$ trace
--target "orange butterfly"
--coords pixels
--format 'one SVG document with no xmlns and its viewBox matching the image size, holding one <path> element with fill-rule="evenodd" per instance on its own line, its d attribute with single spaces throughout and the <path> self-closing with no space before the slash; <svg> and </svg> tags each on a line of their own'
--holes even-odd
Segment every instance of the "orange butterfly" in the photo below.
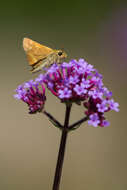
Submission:
<svg viewBox="0 0 127 190">
<path fill-rule="evenodd" d="M 32 73 L 39 71 L 44 67 L 48 67 L 54 63 L 58 63 L 58 64 L 62 62 L 67 56 L 67 54 L 62 50 L 54 50 L 38 43 L 28 38 L 24 38 L 23 41 L 23 47 L 26 53 L 28 61 L 30 66 L 32 66 Z"/>
</svg>

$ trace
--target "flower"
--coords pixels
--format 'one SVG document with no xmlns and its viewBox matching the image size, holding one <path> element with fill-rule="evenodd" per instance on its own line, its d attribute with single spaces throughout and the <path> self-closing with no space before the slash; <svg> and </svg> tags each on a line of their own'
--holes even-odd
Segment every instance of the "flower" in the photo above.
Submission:
<svg viewBox="0 0 127 190">
<path fill-rule="evenodd" d="M 60 65 L 52 65 L 44 75 L 43 77 L 43 81 L 46 85 L 49 90 L 56 96 L 64 102 L 69 101 L 67 100 L 74 102 L 85 100 L 88 95 L 88 90 L 92 88 L 90 87 L 93 87 L 93 81 L 89 80 L 93 76 L 90 76 L 95 70 L 92 65 L 90 65 L 83 59 L 79 59 L 79 61 L 75 60 L 71 60 L 69 63 L 65 63 L 65 62 Z M 37 80 L 41 79 L 40 78 L 40 75 L 38 78 Z"/>
<path fill-rule="evenodd" d="M 118 112 L 119 111 L 119 107 L 118 109 L 119 105 L 116 101 L 115 103 L 113 99 L 110 100 L 108 100 L 109 105 L 110 109 L 115 111 Z"/>
<path fill-rule="evenodd" d="M 26 103 L 27 103 L 27 104 L 29 108 L 29 113 L 34 113 L 39 112 L 43 109 L 46 98 L 45 95 L 45 88 L 43 83 L 41 83 L 40 87 L 42 88 L 40 89 L 39 90 L 39 86 L 40 82 L 39 84 L 36 79 L 36 82 L 32 80 L 31 80 L 27 82 L 22 85 L 19 85 L 17 89 L 16 90 L 17 95 L 16 93 L 14 96 L 16 99 L 21 100 Z"/>
<path fill-rule="evenodd" d="M 85 86 L 82 82 L 80 85 L 76 84 L 74 88 L 74 90 L 77 94 L 77 95 L 81 96 L 79 95 L 83 95 L 87 93 L 87 89 L 86 91 Z"/>
<path fill-rule="evenodd" d="M 72 94 L 71 89 L 70 91 L 67 87 L 62 90 L 61 88 L 58 92 L 59 94 L 59 96 L 58 97 L 62 99 L 64 98 L 68 98 L 71 97 L 71 92 Z"/>
<path fill-rule="evenodd" d="M 84 107 L 86 108 L 85 114 L 89 117 L 88 124 L 97 127 L 97 126 L 104 127 L 109 125 L 109 121 L 105 120 L 104 113 L 110 111 L 110 110 L 119 111 L 118 106 L 120 105 L 117 103 L 113 101 L 115 100 L 111 99 L 113 93 L 109 91 L 104 85 L 102 80 L 103 78 L 101 74 L 91 65 L 87 63 L 84 59 L 79 59 L 78 61 L 76 60 L 72 60 L 68 63 L 65 62 L 61 64 L 56 66 L 55 64 L 50 67 L 48 71 L 48 72 L 43 75 L 43 81 L 52 94 L 58 97 L 61 101 L 66 103 L 68 101 L 77 103 L 82 102 L 84 103 Z"/>
<path fill-rule="evenodd" d="M 89 118 L 88 123 L 90 125 L 94 125 L 92 126 L 97 127 L 99 123 L 100 123 L 99 118 L 97 113 L 93 113 L 95 114 L 91 114 Z"/>
<path fill-rule="evenodd" d="M 107 89 L 104 85 L 102 80 L 103 78 L 101 74 L 92 66 L 94 65 L 89 64 L 83 59 L 77 60 L 72 60 L 68 63 L 64 62 L 58 65 L 54 64 L 49 68 L 45 70 L 45 74 L 40 74 L 34 81 L 32 80 L 28 82 L 23 85 L 21 85 L 17 88 L 15 98 L 20 99 L 27 103 L 30 109 L 30 113 L 34 113 L 43 109 L 45 101 L 45 89 L 44 84 L 48 88 L 51 93 L 61 100 L 61 102 L 66 103 L 70 102 L 71 103 L 75 103 L 79 105 L 83 103 L 85 110 L 85 114 L 88 118 L 88 124 L 97 127 L 97 126 L 104 127 L 108 126 L 109 122 L 105 118 L 104 113 L 113 110 L 117 112 L 119 111 L 119 104 L 113 100 L 112 96 L 112 92 Z M 39 84 L 43 90 L 41 92 L 39 89 Z"/>
<path fill-rule="evenodd" d="M 107 101 L 105 100 L 103 101 L 101 101 L 103 102 L 99 104 L 98 102 L 96 105 L 96 106 L 98 110 L 98 112 L 102 112 L 103 113 L 108 110 L 108 107 L 105 105 L 107 105 Z"/>
</svg>

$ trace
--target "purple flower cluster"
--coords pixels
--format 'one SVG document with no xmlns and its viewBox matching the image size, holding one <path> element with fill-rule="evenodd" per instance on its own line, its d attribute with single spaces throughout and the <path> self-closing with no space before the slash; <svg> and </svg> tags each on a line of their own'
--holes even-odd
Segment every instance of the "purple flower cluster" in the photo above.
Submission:
<svg viewBox="0 0 127 190">
<path fill-rule="evenodd" d="M 16 88 L 16 93 L 18 93 L 14 95 L 15 98 L 21 100 L 26 103 L 28 104 L 29 109 L 29 113 L 36 113 L 38 110 L 39 112 L 43 109 L 46 98 L 45 93 L 45 88 L 43 82 L 39 87 L 39 83 L 36 82 L 32 80 L 31 80 L 27 82 L 22 85 L 19 85 L 17 89 Z"/>
<path fill-rule="evenodd" d="M 35 82 L 31 81 L 22 86 L 19 86 L 16 92 L 18 93 L 14 96 L 28 103 L 31 112 L 35 112 L 42 109 L 45 101 L 45 92 L 44 83 L 54 96 L 56 96 L 63 102 L 69 102 L 73 103 L 74 102 L 78 104 L 82 102 L 85 108 L 86 108 L 85 115 L 87 115 L 89 119 L 88 122 L 89 125 L 93 125 L 94 127 L 101 126 L 99 127 L 109 126 L 109 121 L 105 120 L 104 113 L 109 111 L 114 110 L 118 112 L 119 110 L 118 108 L 119 104 L 115 102 L 112 98 L 112 94 L 103 84 L 102 79 L 102 75 L 98 73 L 98 72 L 93 66 L 93 65 L 88 64 L 84 59 L 72 60 L 68 63 L 63 63 L 59 65 L 54 64 L 48 69 L 44 75 L 40 74 L 38 78 L 36 78 Z M 43 89 L 41 93 L 38 88 L 39 83 Z M 33 88 L 34 86 L 34 90 L 32 90 Z M 37 103 L 40 102 L 40 104 Z"/>
</svg>

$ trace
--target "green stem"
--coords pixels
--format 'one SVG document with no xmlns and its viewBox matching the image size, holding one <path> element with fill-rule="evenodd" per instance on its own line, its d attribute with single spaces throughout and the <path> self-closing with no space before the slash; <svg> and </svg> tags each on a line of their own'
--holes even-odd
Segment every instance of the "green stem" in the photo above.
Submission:
<svg viewBox="0 0 127 190">
<path fill-rule="evenodd" d="M 63 164 L 65 152 L 66 143 L 68 132 L 69 121 L 71 108 L 72 105 L 68 104 L 70 105 L 66 104 L 66 110 L 65 119 L 64 126 L 62 130 L 62 134 L 61 139 L 59 150 L 57 163 L 56 168 L 54 179 L 54 181 L 52 190 L 59 190 L 59 188 L 61 177 Z"/>
<path fill-rule="evenodd" d="M 90 118 L 87 116 L 85 117 L 84 117 L 78 121 L 68 127 L 69 129 L 70 130 L 78 128 L 76 126 L 80 125 L 84 122 L 88 120 Z"/>
<path fill-rule="evenodd" d="M 62 124 L 58 121 L 49 113 L 45 110 L 43 112 L 49 119 L 52 123 L 55 123 L 53 124 L 61 129 L 63 129 L 63 128 Z"/>
</svg>

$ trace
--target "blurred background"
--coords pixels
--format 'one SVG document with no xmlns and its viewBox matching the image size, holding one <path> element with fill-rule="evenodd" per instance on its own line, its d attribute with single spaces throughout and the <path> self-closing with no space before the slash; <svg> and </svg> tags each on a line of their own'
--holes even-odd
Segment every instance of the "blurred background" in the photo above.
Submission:
<svg viewBox="0 0 127 190">
<path fill-rule="evenodd" d="M 68 54 L 68 60 L 75 58 L 85 58 L 88 62 L 96 67 L 103 76 L 105 85 L 113 92 L 115 101 L 119 102 L 120 106 L 120 113 L 113 112 L 107 113 L 107 118 L 111 123 L 110 127 L 106 128 L 94 128 L 84 123 L 78 130 L 69 134 L 63 170 L 60 190 L 86 190 L 96 190 L 100 189 L 105 190 L 127 190 L 127 126 L 126 122 L 127 92 L 127 7 L 127 1 L 117 0 L 99 0 L 91 1 L 85 0 L 71 1 L 35 1 L 31 0 L 21 1 L 1 1 L 0 10 L 0 82 L 1 87 L 0 94 L 1 98 L 0 121 L 0 190 L 43 190 L 41 189 L 51 190 L 52 186 L 61 134 L 59 130 L 53 127 L 45 116 L 41 114 L 29 115 L 27 106 L 23 103 L 13 98 L 14 90 L 20 84 L 30 79 L 34 79 L 39 73 L 31 75 L 24 51 L 22 47 L 22 41 L 24 37 L 28 37 L 52 48 L 64 48 Z M 60 104 L 59 100 L 47 92 L 46 110 L 51 113 L 63 123 L 65 108 L 63 104 Z M 83 117 L 84 108 L 74 105 L 71 117 L 71 123 Z"/>
</svg>

